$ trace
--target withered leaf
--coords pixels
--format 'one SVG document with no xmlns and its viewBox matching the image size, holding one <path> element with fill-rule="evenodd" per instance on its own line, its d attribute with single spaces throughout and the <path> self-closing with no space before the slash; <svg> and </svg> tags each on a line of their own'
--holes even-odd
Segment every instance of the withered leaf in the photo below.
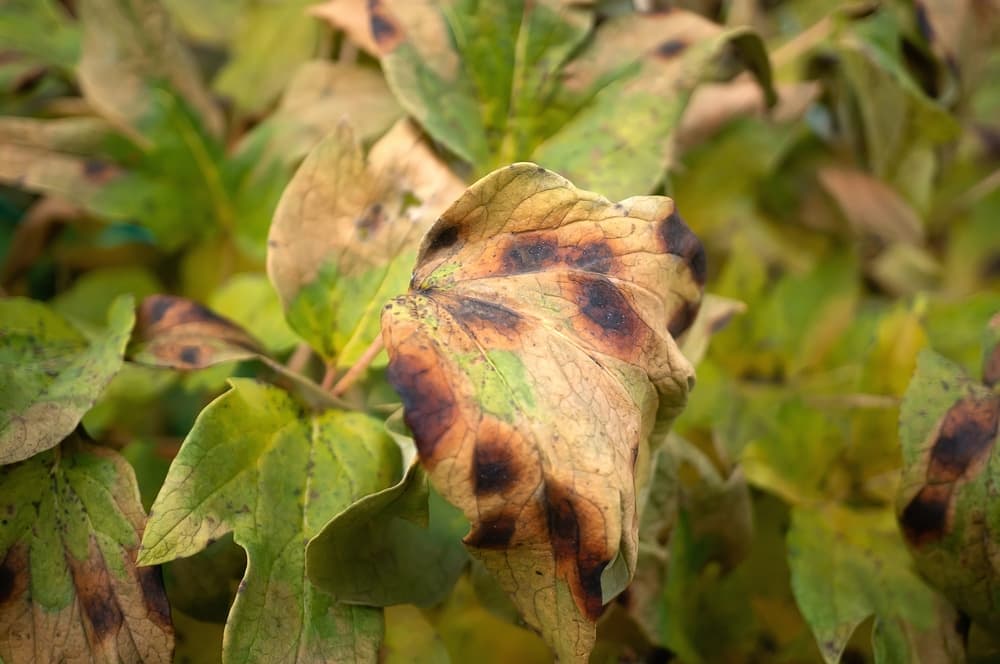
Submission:
<svg viewBox="0 0 1000 664">
<path fill-rule="evenodd" d="M 631 577 L 637 555 L 636 468 L 648 465 L 650 432 L 662 433 L 683 407 L 694 373 L 672 338 L 685 330 L 697 311 L 705 278 L 705 256 L 701 245 L 666 197 L 633 197 L 615 204 L 531 163 L 519 163 L 492 173 L 470 187 L 433 226 L 422 244 L 409 293 L 392 301 L 382 314 L 383 334 L 389 354 L 389 379 L 400 393 L 420 457 L 436 489 L 464 511 L 472 526 L 464 541 L 512 597 L 527 622 L 540 631 L 562 661 L 585 661 L 594 641 L 594 625 L 606 601 L 622 587 L 615 579 Z"/>
<path fill-rule="evenodd" d="M 0 660 L 7 662 L 171 662 L 173 631 L 169 608 L 158 568 L 136 568 L 135 559 L 145 521 L 133 470 L 117 452 L 90 444 L 81 433 L 74 433 L 57 447 L 22 462 L 0 468 L 0 640 Z"/>
</svg>

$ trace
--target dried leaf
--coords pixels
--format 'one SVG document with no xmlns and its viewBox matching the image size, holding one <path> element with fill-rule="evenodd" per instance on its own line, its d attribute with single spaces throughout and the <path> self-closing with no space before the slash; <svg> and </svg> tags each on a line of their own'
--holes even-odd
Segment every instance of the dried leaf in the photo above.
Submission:
<svg viewBox="0 0 1000 664">
<path fill-rule="evenodd" d="M 512 596 L 524 616 L 566 662 L 586 659 L 594 641 L 594 624 L 604 605 L 634 570 L 637 532 L 635 463 L 648 464 L 647 438 L 655 425 L 662 432 L 683 407 L 694 373 L 670 336 L 684 332 L 697 312 L 705 270 L 702 246 L 674 210 L 673 201 L 663 197 L 634 197 L 615 204 L 533 164 L 514 164 L 479 181 L 443 215 L 424 239 L 409 294 L 390 303 L 383 314 L 383 334 L 390 357 L 389 378 L 402 397 L 421 460 L 439 492 L 463 510 L 473 527 L 464 542 Z"/>
<path fill-rule="evenodd" d="M 20 461 L 54 446 L 71 433 L 121 368 L 123 355 L 134 321 L 132 298 L 126 296 L 115 299 L 108 312 L 108 328 L 90 340 L 47 306 L 31 300 L 15 298 L 0 301 L 0 465 Z"/>
<path fill-rule="evenodd" d="M 817 176 L 821 184 L 834 199 L 855 232 L 869 232 L 886 241 L 920 244 L 924 235 L 922 221 L 910 205 L 890 187 L 878 179 L 858 170 L 835 167 L 819 169 Z"/>
<path fill-rule="evenodd" d="M 135 557 L 145 520 L 133 471 L 127 462 L 113 451 L 90 444 L 79 432 L 65 439 L 60 446 L 21 463 L 0 468 L 0 508 L 5 516 L 0 524 L 0 577 L 0 659 L 6 662 L 170 662 L 174 643 L 169 609 L 158 568 L 136 568 Z"/>
</svg>

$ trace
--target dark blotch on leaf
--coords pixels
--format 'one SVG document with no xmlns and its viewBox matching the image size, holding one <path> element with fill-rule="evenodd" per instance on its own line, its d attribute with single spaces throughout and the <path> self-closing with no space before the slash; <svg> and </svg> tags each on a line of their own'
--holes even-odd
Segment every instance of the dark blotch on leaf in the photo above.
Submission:
<svg viewBox="0 0 1000 664">
<path fill-rule="evenodd" d="M 474 325 L 486 323 L 492 327 L 514 333 L 522 320 L 520 314 L 504 306 L 473 298 L 464 298 L 455 306 L 447 306 L 449 312 L 459 321 L 467 325 Z"/>
<path fill-rule="evenodd" d="M 605 274 L 610 272 L 613 259 L 613 254 L 611 249 L 606 243 L 600 242 L 596 242 L 584 246 L 575 256 L 570 257 L 567 263 L 573 267 L 581 270 Z"/>
<path fill-rule="evenodd" d="M 173 298 L 162 296 L 151 296 L 144 302 L 144 308 L 147 314 L 147 324 L 152 325 L 158 323 L 174 304 Z"/>
<path fill-rule="evenodd" d="M 455 244 L 459 238 L 459 231 L 458 226 L 452 225 L 447 225 L 433 230 L 427 241 L 427 254 L 449 248 Z"/>
<path fill-rule="evenodd" d="M 502 257 L 502 274 L 518 274 L 538 271 L 558 262 L 557 243 L 553 238 L 535 235 L 517 238 L 505 250 Z"/>
<path fill-rule="evenodd" d="M 507 547 L 513 537 L 516 527 L 516 518 L 510 515 L 502 515 L 481 520 L 478 526 L 465 537 L 464 542 L 468 546 L 485 549 L 502 549 Z"/>
<path fill-rule="evenodd" d="M 384 52 L 391 50 L 401 38 L 398 27 L 384 14 L 385 8 L 379 0 L 369 0 L 368 5 L 370 20 L 370 26 L 371 34 L 374 40 L 379 47 Z"/>
<path fill-rule="evenodd" d="M 625 343 L 631 345 L 640 329 L 641 321 L 626 298 L 614 283 L 605 277 L 592 275 L 579 275 L 571 278 L 577 286 L 576 301 L 583 316 L 599 327 L 598 335 L 606 339 L 610 338 L 620 350 L 626 350 Z"/>
<path fill-rule="evenodd" d="M 658 231 L 665 252 L 675 255 L 683 259 L 691 269 L 694 280 L 700 287 L 705 284 L 707 276 L 707 263 L 703 245 L 682 219 L 676 210 L 660 223 Z"/>
<path fill-rule="evenodd" d="M 85 615 L 92 628 L 93 637 L 95 642 L 99 643 L 115 635 L 123 624 L 123 616 L 120 609 L 114 600 L 109 581 L 104 582 L 86 592 L 81 592 L 79 598 Z"/>
<path fill-rule="evenodd" d="M 925 486 L 905 507 L 899 518 L 900 523 L 909 542 L 916 547 L 938 539 L 944 536 L 947 525 L 949 507 L 951 500 L 951 491 L 949 486 L 936 485 L 938 486 Z"/>
<path fill-rule="evenodd" d="M 990 395 L 985 397 L 968 397 L 961 400 L 949 409 L 940 427 L 940 433 L 931 450 L 927 479 L 932 482 L 953 482 L 960 478 L 975 461 L 988 456 L 996 438 L 1000 419 L 1000 397 Z"/>
<path fill-rule="evenodd" d="M 170 606 L 164 588 L 160 566 L 137 567 L 138 580 L 142 590 L 143 600 L 152 620 L 158 624 L 166 626 L 171 624 Z"/>
<path fill-rule="evenodd" d="M 986 385 L 991 387 L 1000 382 L 1000 343 L 997 343 L 990 352 L 986 355 L 983 365 L 983 381 Z"/>
<path fill-rule="evenodd" d="M 516 482 L 518 474 L 516 464 L 510 449 L 503 441 L 488 438 L 478 440 L 474 451 L 473 466 L 473 483 L 475 494 L 480 495 L 503 492 Z"/>
<path fill-rule="evenodd" d="M 193 366 L 199 365 L 201 357 L 201 349 L 196 346 L 185 346 L 180 350 L 179 357 L 183 363 Z"/>
<path fill-rule="evenodd" d="M 683 52 L 687 48 L 687 44 L 684 41 L 676 39 L 671 39 L 661 43 L 656 49 L 656 54 L 663 58 L 671 58 Z"/>
<path fill-rule="evenodd" d="M 694 302 L 684 302 L 682 307 L 673 315 L 668 324 L 668 331 L 675 338 L 684 333 L 691 326 L 695 319 L 700 308 L 700 301 Z"/>
<path fill-rule="evenodd" d="M 419 357 L 412 355 L 399 355 L 391 359 L 387 372 L 387 378 L 399 394 L 404 406 L 404 421 L 413 433 L 415 443 L 422 460 L 429 462 L 440 439 L 447 433 L 454 419 L 455 405 L 451 390 L 436 364 L 429 366 Z"/>
<path fill-rule="evenodd" d="M 572 491 L 548 477 L 545 481 L 544 504 L 550 540 L 557 563 L 561 561 L 569 562 L 575 566 L 578 579 L 578 587 L 573 590 L 578 603 L 590 619 L 596 621 L 603 611 L 602 593 L 600 580 L 601 574 L 607 562 L 599 552 L 589 550 L 584 539 L 586 529 L 582 526 Z"/>
<path fill-rule="evenodd" d="M 8 602 L 14 596 L 17 579 L 20 566 L 25 563 L 12 546 L 8 552 L 2 564 L 0 564 L 0 606 Z"/>
</svg>

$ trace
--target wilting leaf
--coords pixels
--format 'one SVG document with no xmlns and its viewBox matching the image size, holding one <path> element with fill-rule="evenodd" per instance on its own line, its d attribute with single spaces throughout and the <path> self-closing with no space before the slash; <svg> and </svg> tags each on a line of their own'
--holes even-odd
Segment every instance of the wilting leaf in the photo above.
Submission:
<svg viewBox="0 0 1000 664">
<path fill-rule="evenodd" d="M 341 367 L 352 365 L 378 334 L 378 318 L 384 301 L 404 291 L 415 260 L 416 244 L 438 212 L 462 190 L 458 180 L 438 161 L 409 126 L 402 123 L 371 150 L 367 166 L 358 143 L 346 125 L 330 136 L 308 157 L 285 192 L 275 214 L 268 241 L 268 273 L 286 309 L 289 324 L 327 360 Z"/>
<path fill-rule="evenodd" d="M 509 592 L 525 617 L 567 662 L 583 660 L 592 648 L 595 622 L 605 601 L 622 588 L 613 580 L 631 576 L 636 554 L 635 462 L 645 469 L 649 456 L 646 440 L 655 424 L 661 433 L 682 408 L 694 373 L 670 336 L 685 331 L 698 309 L 705 268 L 702 246 L 674 210 L 673 200 L 662 197 L 634 197 L 615 204 L 533 164 L 514 164 L 479 181 L 442 216 L 424 239 L 409 294 L 390 303 L 383 314 L 383 335 L 390 355 L 389 378 L 403 399 L 406 422 L 414 434 L 420 457 L 438 491 L 463 510 L 473 527 L 464 542 Z"/>
<path fill-rule="evenodd" d="M 407 471 L 397 484 L 357 501 L 329 522 L 310 543 L 307 552 L 307 570 L 311 581 L 341 601 L 378 606 L 407 603 L 424 607 L 436 605 L 446 597 L 467 563 L 468 557 L 459 540 L 467 528 L 464 517 L 437 495 L 429 492 L 426 473 L 417 462 L 413 441 L 409 440 L 404 448 L 404 460 L 411 460 Z"/>
<path fill-rule="evenodd" d="M 108 310 L 108 328 L 90 341 L 79 331 L 45 305 L 31 300 L 15 298 L 0 301 L 0 465 L 20 461 L 52 447 L 72 432 L 86 412 L 90 409 L 122 365 L 123 354 L 134 322 L 132 298 L 125 296 L 115 300 Z"/>
<path fill-rule="evenodd" d="M 1000 420 L 1000 395 L 970 379 L 958 366 L 932 351 L 924 351 L 919 358 L 916 373 L 906 393 L 900 415 L 900 437 L 903 450 L 903 479 L 897 504 L 900 525 L 922 574 L 961 609 L 986 628 L 994 631 L 1000 627 L 1000 565 L 991 533 L 1000 527 L 1000 497 L 997 493 L 995 464 L 1000 452 L 997 427 Z"/>
<path fill-rule="evenodd" d="M 90 444 L 79 433 L 71 435 L 59 446 L 21 463 L 0 468 L 0 562 L 0 659 L 11 662 L 105 661 L 110 662 L 170 662 L 173 644 L 170 610 L 157 568 L 136 568 L 135 557 L 145 519 L 131 466 L 115 452 Z"/>
<path fill-rule="evenodd" d="M 305 544 L 331 517 L 365 495 L 384 489 L 399 476 L 399 452 L 379 421 L 361 413 L 330 410 L 314 415 L 304 413 L 284 391 L 244 379 L 233 379 L 232 389 L 203 410 L 177 455 L 154 506 L 144 535 L 140 563 L 152 564 L 194 554 L 204 548 L 209 541 L 230 531 L 247 553 L 248 568 L 227 623 L 224 659 L 231 662 L 336 661 L 374 661 L 382 631 L 382 617 L 378 610 L 337 604 L 332 597 L 312 586 L 305 578 Z"/>
<path fill-rule="evenodd" d="M 957 616 L 910 568 L 910 561 L 890 513 L 881 510 L 853 511 L 837 506 L 816 509 L 796 508 L 792 514 L 792 526 L 787 536 L 792 583 L 797 603 L 812 629 L 827 664 L 837 663 L 854 630 L 869 616 L 875 615 L 872 639 L 876 662 L 961 662 L 963 645 L 954 627 Z"/>
</svg>

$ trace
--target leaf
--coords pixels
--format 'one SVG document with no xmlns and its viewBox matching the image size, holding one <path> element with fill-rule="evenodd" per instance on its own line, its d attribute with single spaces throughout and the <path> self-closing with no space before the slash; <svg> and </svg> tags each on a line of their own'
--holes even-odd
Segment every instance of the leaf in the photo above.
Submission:
<svg viewBox="0 0 1000 664">
<path fill-rule="evenodd" d="M 812 629 L 827 664 L 838 662 L 852 633 L 868 616 L 875 615 L 872 638 L 876 662 L 939 662 L 962 661 L 963 652 L 960 638 L 953 627 L 956 616 L 910 568 L 910 561 L 896 530 L 891 514 L 881 510 L 854 511 L 838 506 L 823 508 L 795 508 L 792 513 L 792 525 L 788 535 L 789 560 L 793 589 L 798 605 Z"/>
<path fill-rule="evenodd" d="M 246 272 L 235 275 L 214 292 L 209 302 L 211 308 L 248 331 L 272 352 L 282 352 L 291 349 L 298 343 L 298 339 L 285 322 L 280 303 L 266 275 Z"/>
<path fill-rule="evenodd" d="M 125 296 L 115 300 L 109 309 L 107 330 L 90 341 L 64 319 L 42 303 L 22 298 L 0 299 L 0 439 L 0 465 L 23 460 L 56 445 L 73 431 L 122 366 L 122 358 L 134 321 L 132 298 Z"/>
<path fill-rule="evenodd" d="M 3 14 L 0 18 L 0 41 L 4 46 L 4 50 L 22 53 L 36 61 L 57 66 L 68 72 L 72 69 L 78 58 L 80 37 L 79 32 L 65 9 L 53 0 L 5 0 Z"/>
<path fill-rule="evenodd" d="M 836 167 L 828 167 L 818 170 L 817 176 L 821 184 L 834 199 L 855 232 L 867 231 L 888 242 L 899 242 L 919 245 L 923 240 L 923 223 L 913 209 L 898 193 L 881 181 L 861 171 Z"/>
<path fill-rule="evenodd" d="M 266 354 L 259 342 L 238 325 L 192 300 L 169 295 L 154 295 L 144 299 L 140 306 L 136 335 L 136 345 L 129 355 L 137 363 L 183 370 L 202 369 L 240 360 L 258 360 L 274 372 L 311 405 L 322 408 L 339 403 L 308 378 L 279 363 Z"/>
<path fill-rule="evenodd" d="M 435 139 L 483 173 L 503 162 L 528 157 L 543 124 L 551 123 L 551 97 L 558 69 L 590 31 L 591 12 L 562 0 L 516 1 L 493 3 L 464 0 L 445 4 L 428 0 L 380 0 L 368 4 L 369 25 L 388 83 L 404 108 Z M 337 11 L 337 7 L 327 6 L 327 15 Z M 352 7 L 341 2 L 345 15 Z"/>
<path fill-rule="evenodd" d="M 416 453 L 411 439 L 404 450 L 404 459 L 412 459 L 404 476 L 397 484 L 359 500 L 331 520 L 309 544 L 307 551 L 307 571 L 312 582 L 341 601 L 376 606 L 408 603 L 423 607 L 435 606 L 444 599 L 467 564 L 468 556 L 459 541 L 468 524 L 462 515 L 436 495 L 430 493 L 426 473 L 416 462 Z"/>
<path fill-rule="evenodd" d="M 375 661 L 383 626 L 379 610 L 343 605 L 305 581 L 305 543 L 334 515 L 362 497 L 388 486 L 400 474 L 398 451 L 378 421 L 364 414 L 333 410 L 307 415 L 284 391 L 245 379 L 232 379 L 232 389 L 211 403 L 199 416 L 176 457 L 152 509 L 139 560 L 143 564 L 153 564 L 194 554 L 228 531 L 247 552 L 248 568 L 228 619 L 223 657 L 226 662 L 345 661 Z"/>
<path fill-rule="evenodd" d="M 201 81 L 194 60 L 173 31 L 169 16 L 159 3 L 152 0 L 89 0 L 80 7 L 80 20 L 83 31 L 83 53 L 78 69 L 81 86 L 88 101 L 99 113 L 142 143 L 151 131 L 161 122 L 164 109 L 176 103 L 163 97 L 175 94 L 194 111 L 211 133 L 218 135 L 223 127 L 221 115 Z"/>
<path fill-rule="evenodd" d="M 400 124 L 372 148 L 367 165 L 352 131 L 344 125 L 326 139 L 310 154 L 286 190 L 277 209 L 268 240 L 268 273 L 285 307 L 289 324 L 327 361 L 343 368 L 353 364 L 378 334 L 378 318 L 384 302 L 404 291 L 415 259 L 416 243 L 442 208 L 462 190 L 457 178 L 435 157 L 408 125 Z"/>
<path fill-rule="evenodd" d="M 237 29 L 233 37 L 229 60 L 216 77 L 213 86 L 218 93 L 232 100 L 239 111 L 249 114 L 260 114 L 277 98 L 298 66 L 317 55 L 320 45 L 321 35 L 318 23 L 305 13 L 312 0 L 288 0 L 280 3 L 266 2 L 245 4 L 237 19 Z"/>
<path fill-rule="evenodd" d="M 9 662 L 47 661 L 170 662 L 174 641 L 169 608 L 158 568 L 136 568 L 135 556 L 145 519 L 133 473 L 127 462 L 113 451 L 90 444 L 82 433 L 73 433 L 59 446 L 20 463 L 0 468 L 0 493 L 4 518 L 0 524 L 0 577 L 4 580 L 0 604 L 0 659 Z"/>
<path fill-rule="evenodd" d="M 1000 453 L 997 442 L 1000 419 L 1000 396 L 988 388 L 971 380 L 958 366 L 932 351 L 923 351 L 919 357 L 916 372 L 906 392 L 900 414 L 900 438 L 903 451 L 903 477 L 897 502 L 897 513 L 902 530 L 920 571 L 934 586 L 977 622 L 994 632 L 1000 625 L 998 582 L 1000 570 L 991 535 L 1000 517 L 1000 503 L 995 486 L 995 460 Z"/>
<path fill-rule="evenodd" d="M 390 356 L 388 378 L 401 395 L 419 455 L 436 489 L 463 511 L 473 527 L 464 542 L 512 596 L 524 616 L 565 661 L 582 661 L 592 648 L 596 620 L 619 573 L 630 578 L 635 562 L 637 529 L 634 464 L 650 454 L 645 440 L 652 430 L 663 431 L 682 408 L 694 373 L 670 336 L 685 331 L 697 311 L 705 272 L 702 246 L 674 210 L 673 200 L 662 197 L 635 197 L 615 204 L 533 164 L 522 163 L 494 172 L 471 187 L 434 225 L 423 242 L 409 294 L 391 301 L 383 315 L 383 336 Z"/>
<path fill-rule="evenodd" d="M 542 142 L 531 154 L 531 159 L 562 173 L 573 180 L 616 197 L 636 191 L 653 191 L 673 161 L 674 137 L 691 94 L 699 83 L 722 74 L 721 57 L 733 48 L 761 86 L 769 106 L 775 98 L 767 55 L 760 38 L 746 27 L 727 30 L 691 12 L 678 10 L 652 14 L 628 14 L 605 21 L 586 50 L 565 68 L 566 90 L 589 100 L 555 135 Z"/>
</svg>

